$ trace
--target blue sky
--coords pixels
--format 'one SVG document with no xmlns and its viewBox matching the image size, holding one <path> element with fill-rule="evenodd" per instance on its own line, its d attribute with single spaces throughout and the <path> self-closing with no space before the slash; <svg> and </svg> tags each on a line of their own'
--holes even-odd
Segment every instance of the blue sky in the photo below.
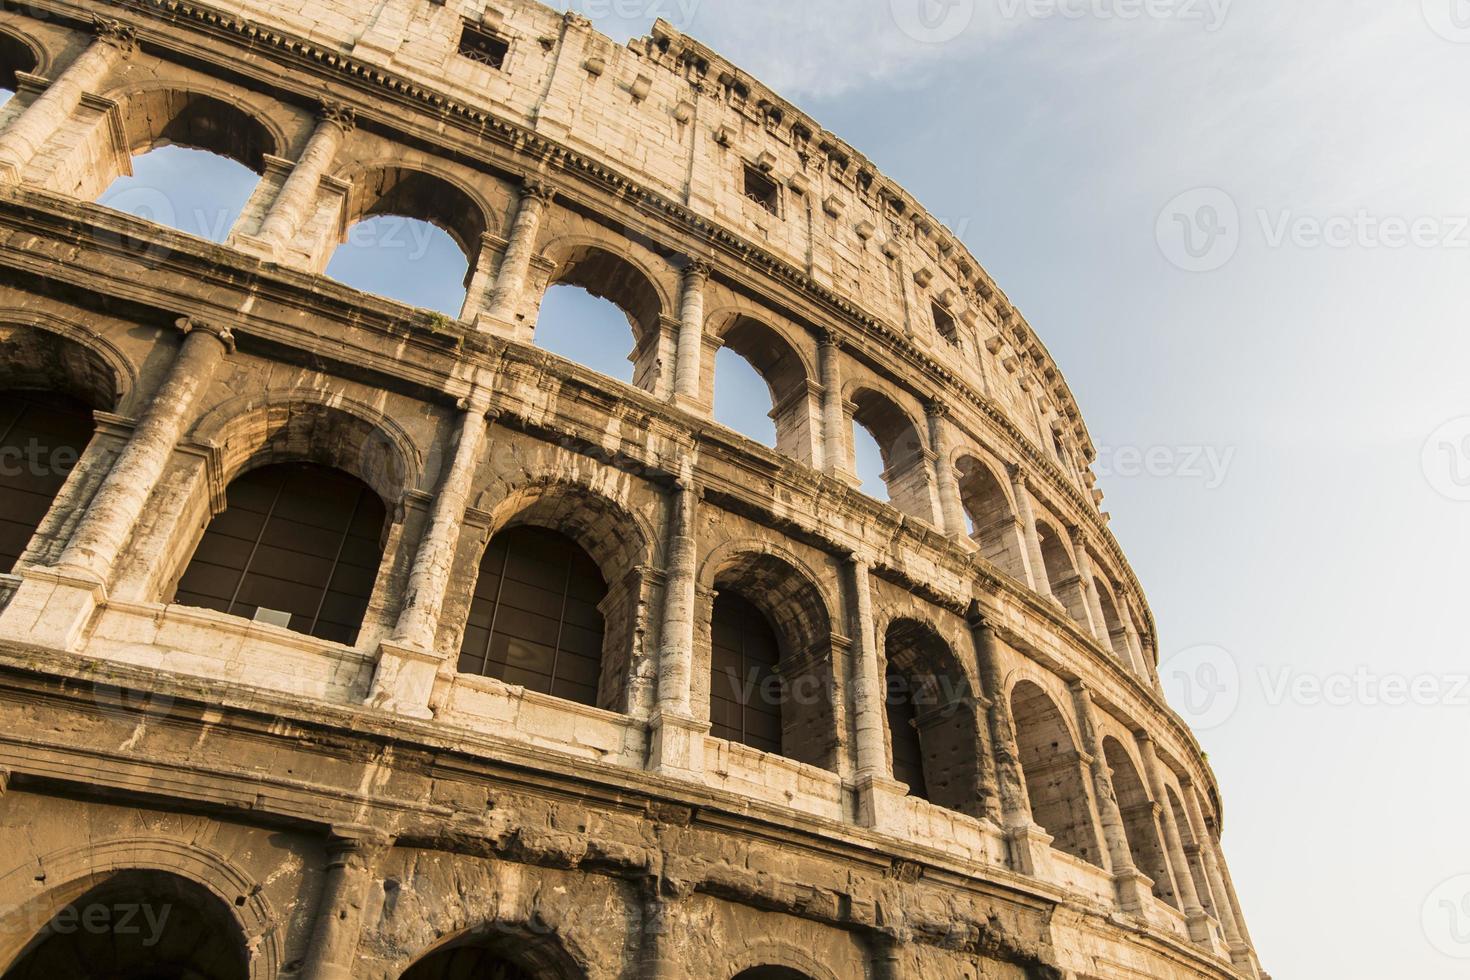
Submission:
<svg viewBox="0 0 1470 980">
<path fill-rule="evenodd" d="M 1028 316 L 1071 383 L 1102 456 L 1097 468 L 1114 530 L 1141 578 L 1159 622 L 1163 670 L 1173 703 L 1197 729 L 1224 789 L 1227 852 L 1264 965 L 1279 977 L 1444 980 L 1470 975 L 1470 781 L 1463 752 L 1470 739 L 1470 656 L 1466 652 L 1470 541 L 1470 150 L 1464 93 L 1470 90 L 1470 5 L 1464 0 L 710 0 L 577 0 L 573 5 L 618 39 L 644 33 L 657 15 L 720 50 L 860 148 L 958 234 Z M 403 277 L 401 260 L 340 255 L 331 273 L 366 288 L 419 288 L 414 301 L 439 306 L 464 273 L 447 241 L 409 241 L 444 278 Z M 545 323 L 597 323 L 591 333 L 547 328 L 541 342 L 629 377 L 627 326 L 596 317 L 583 296 L 550 299 Z M 721 364 L 720 416 L 759 437 L 768 405 L 760 382 L 726 357 Z M 149 207 L 147 194 L 126 183 L 109 192 Z M 198 234 L 212 224 L 171 203 Z"/>
</svg>

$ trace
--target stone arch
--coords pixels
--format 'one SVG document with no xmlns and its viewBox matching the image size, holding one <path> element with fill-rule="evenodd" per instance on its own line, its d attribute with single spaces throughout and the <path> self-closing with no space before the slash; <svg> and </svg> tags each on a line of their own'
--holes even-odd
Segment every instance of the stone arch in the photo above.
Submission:
<svg viewBox="0 0 1470 980">
<path fill-rule="evenodd" d="M 46 49 L 32 37 L 17 30 L 8 24 L 0 31 L 0 86 L 15 91 L 20 86 L 16 73 L 41 74 L 47 60 Z"/>
<path fill-rule="evenodd" d="M 51 853 L 0 878 L 0 901 L 7 912 L 0 920 L 0 968 L 13 967 L 36 931 L 60 910 L 87 893 L 95 885 L 120 872 L 151 871 L 171 875 L 194 884 L 218 904 L 240 932 L 243 948 L 254 951 L 248 961 L 249 980 L 274 980 L 282 962 L 284 937 L 277 916 L 255 880 L 225 857 L 199 844 L 163 838 L 133 836 L 126 839 L 96 842 Z M 59 882 L 41 895 L 34 895 L 32 867 L 45 866 L 48 882 Z"/>
<path fill-rule="evenodd" d="M 517 529 L 535 528 L 554 533 L 570 542 L 596 565 L 606 591 L 595 605 L 601 617 L 601 637 L 595 705 L 609 711 L 629 711 L 632 705 L 638 622 L 646 570 L 652 561 L 653 531 L 637 516 L 620 503 L 582 484 L 546 480 L 513 488 L 494 508 L 476 560 L 476 591 L 483 575 L 495 573 L 487 566 L 493 546 L 502 535 Z M 461 654 L 472 630 L 467 626 L 461 638 Z M 474 616 L 474 598 L 465 616 Z M 561 637 L 548 643 L 558 648 Z M 594 629 L 596 624 L 582 623 L 586 629 Z M 585 649 L 582 653 L 589 658 L 593 651 Z"/>
<path fill-rule="evenodd" d="M 129 359 L 107 339 L 69 323 L 29 312 L 0 310 L 0 384 L 11 390 L 45 390 L 66 394 L 103 411 L 116 411 L 122 408 L 136 386 L 137 370 Z"/>
<path fill-rule="evenodd" d="M 1047 522 L 1037 520 L 1037 531 L 1047 578 L 1053 595 L 1072 619 L 1082 627 L 1083 631 L 1091 635 L 1090 620 L 1085 589 L 1066 538 Z"/>
<path fill-rule="evenodd" d="M 1087 778 L 1074 731 L 1052 697 L 1032 680 L 1019 680 L 1009 692 L 1018 748 L 1033 820 L 1052 836 L 1054 848 L 1102 868 L 1102 857 L 1087 789 Z"/>
<path fill-rule="evenodd" d="M 1153 881 L 1153 895 L 1177 909 L 1181 906 L 1176 895 L 1159 828 L 1156 804 L 1149 794 L 1140 769 L 1127 749 L 1114 736 L 1105 736 L 1102 743 L 1105 761 L 1112 773 L 1112 784 L 1123 820 L 1125 833 L 1135 866 Z"/>
<path fill-rule="evenodd" d="M 289 141 L 276 120 L 244 98 L 238 89 L 201 78 L 182 84 L 163 81 L 129 86 L 126 90 L 110 93 L 121 105 L 125 137 L 130 154 L 136 156 L 156 148 L 170 145 L 203 150 L 234 160 L 259 174 L 264 171 L 264 156 L 279 155 Z"/>
<path fill-rule="evenodd" d="M 1024 533 L 1010 491 L 992 466 L 973 453 L 962 449 L 956 453 L 955 465 L 963 506 L 972 526 L 971 539 L 979 546 L 982 556 L 1020 582 L 1027 583 L 1027 560 Z"/>
<path fill-rule="evenodd" d="M 979 766 L 981 720 L 975 709 L 974 692 L 965 669 L 948 642 L 930 622 L 902 617 L 893 619 L 884 630 L 887 718 L 896 779 L 910 783 L 910 792 L 943 807 L 978 817 L 983 815 Z M 919 749 L 919 787 L 899 773 L 899 753 L 907 734 L 899 725 L 912 723 L 916 738 L 907 747 Z"/>
<path fill-rule="evenodd" d="M 419 161 L 410 166 L 401 166 L 394 163 L 361 164 L 337 176 L 350 184 L 343 224 L 344 229 L 368 218 L 391 215 L 426 222 L 447 233 L 466 258 L 468 266 L 466 281 L 475 268 L 486 232 L 491 225 L 492 208 L 477 191 L 432 161 Z"/>
<path fill-rule="evenodd" d="M 466 977 L 483 977 L 489 980 L 586 980 L 588 973 L 582 961 L 566 938 L 541 923 L 529 924 L 496 922 L 467 929 L 435 944 L 417 956 L 399 976 L 401 980 L 459 980 Z"/>
<path fill-rule="evenodd" d="M 892 504 L 903 512 L 931 523 L 936 520 L 929 452 L 920 426 L 894 399 L 873 387 L 858 385 L 848 395 L 852 423 L 863 426 L 873 435 L 879 447 L 884 468 L 883 476 Z"/>
<path fill-rule="evenodd" d="M 713 656 L 714 622 L 720 594 L 734 595 L 758 612 L 773 632 L 778 650 L 779 691 L 774 695 L 780 710 L 782 756 L 835 772 L 839 756 L 835 705 L 836 695 L 831 606 L 812 571 L 786 550 L 762 542 L 728 542 L 706 558 L 700 576 L 703 608 L 699 619 L 705 635 L 696 647 L 705 663 L 695 675 L 717 680 Z M 709 687 L 696 683 L 697 696 L 708 697 Z"/>
<path fill-rule="evenodd" d="M 708 334 L 719 341 L 722 346 L 743 358 L 761 377 L 769 389 L 771 405 L 770 417 L 776 426 L 776 450 L 791 458 L 811 463 L 814 437 L 820 426 L 820 407 L 813 397 L 814 370 L 799 345 L 780 329 L 767 321 L 742 312 L 728 310 L 715 312 L 708 320 Z M 712 398 L 717 381 L 711 364 L 706 386 Z"/>
<path fill-rule="evenodd" d="M 730 959 L 727 968 L 736 980 L 839 980 L 839 975 L 830 965 L 823 962 L 809 950 L 787 941 L 771 938 L 752 941 Z"/>
<path fill-rule="evenodd" d="M 1120 615 L 1113 591 L 1106 579 L 1095 575 L 1093 584 L 1098 596 L 1103 618 L 1103 625 L 1107 633 L 1110 647 L 1116 658 L 1126 666 L 1132 668 L 1132 658 L 1128 643 L 1127 631 Z"/>
</svg>

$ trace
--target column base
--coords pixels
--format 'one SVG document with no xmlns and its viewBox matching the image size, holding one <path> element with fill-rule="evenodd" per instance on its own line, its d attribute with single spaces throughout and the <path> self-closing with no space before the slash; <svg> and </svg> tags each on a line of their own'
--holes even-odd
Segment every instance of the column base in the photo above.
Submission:
<svg viewBox="0 0 1470 980">
<path fill-rule="evenodd" d="M 60 569 L 37 567 L 20 570 L 21 583 L 0 615 L 0 634 L 30 644 L 76 652 L 86 628 L 97 608 L 106 601 L 107 593 L 102 581 L 78 573 Z"/>
<path fill-rule="evenodd" d="M 1054 838 L 1036 823 L 1028 823 L 1007 828 L 1005 833 L 1011 867 L 1018 872 L 1039 879 L 1050 880 L 1054 879 L 1054 865 L 1051 855 L 1051 846 Z"/>
<path fill-rule="evenodd" d="M 1186 909 L 1186 919 L 1191 940 L 1197 945 L 1218 958 L 1225 958 L 1228 952 L 1222 940 L 1218 924 L 1202 908 Z"/>
<path fill-rule="evenodd" d="M 710 405 L 698 398 L 680 394 L 675 394 L 672 401 L 674 406 L 680 410 L 701 418 L 710 418 L 712 414 L 712 409 Z"/>
<path fill-rule="evenodd" d="M 1113 879 L 1119 907 L 1130 914 L 1144 915 L 1147 897 L 1151 895 L 1154 883 L 1152 879 L 1134 869 L 1114 873 Z"/>
<path fill-rule="evenodd" d="M 1234 967 L 1245 976 L 1252 978 L 1258 978 L 1260 973 L 1256 958 L 1252 950 L 1242 943 L 1231 946 L 1229 950 L 1230 959 Z"/>
<path fill-rule="evenodd" d="M 378 648 L 378 665 L 370 693 L 364 702 L 366 706 L 422 720 L 434 718 L 431 701 L 439 671 L 443 663 L 443 659 L 433 652 L 394 644 L 384 640 Z"/>
<path fill-rule="evenodd" d="M 482 311 L 473 315 L 472 324 L 475 331 L 505 338 L 518 342 L 530 344 L 534 339 L 534 326 L 520 321 L 493 316 L 486 312 Z"/>
<path fill-rule="evenodd" d="M 267 262 L 279 263 L 280 259 L 279 249 L 272 243 L 254 235 L 241 234 L 234 237 L 229 244 L 241 251 Z"/>
<path fill-rule="evenodd" d="M 703 781 L 704 765 L 704 740 L 710 729 L 711 723 L 669 713 L 660 708 L 656 710 L 651 720 L 650 756 L 649 768 L 660 774 L 699 781 Z"/>
<path fill-rule="evenodd" d="M 906 828 L 907 801 L 909 789 L 907 784 L 872 773 L 858 775 L 855 784 L 857 807 L 857 821 L 862 826 L 900 835 Z"/>
</svg>

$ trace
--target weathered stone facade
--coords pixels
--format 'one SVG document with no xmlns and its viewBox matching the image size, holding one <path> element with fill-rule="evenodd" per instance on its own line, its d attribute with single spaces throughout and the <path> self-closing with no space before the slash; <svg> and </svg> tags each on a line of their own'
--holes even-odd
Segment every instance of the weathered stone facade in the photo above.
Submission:
<svg viewBox="0 0 1470 980">
<path fill-rule="evenodd" d="M 0 12 L 0 55 L 18 93 L 0 115 L 0 388 L 67 394 L 95 411 L 96 431 L 0 590 L 0 961 L 14 977 L 92 975 L 65 951 L 126 933 L 122 909 L 173 909 L 175 930 L 145 953 L 184 977 L 865 978 L 1159 978 L 1261 976 L 1219 845 L 1222 803 L 1198 744 L 1160 697 L 1152 619 L 1091 486 L 1092 445 L 1066 384 L 1030 328 L 959 243 L 858 153 L 715 54 L 660 23 L 650 38 L 618 47 L 581 20 L 523 0 L 297 0 L 38 1 Z M 353 644 L 171 601 L 193 555 L 243 474 L 290 460 L 335 468 L 362 481 L 388 509 L 381 561 Z M 581 705 L 456 669 L 480 566 L 492 537 L 511 527 L 554 528 L 584 548 L 608 583 L 596 704 Z M 352 290 L 320 275 L 347 226 L 384 210 L 440 224 L 472 259 L 463 316 L 451 321 Z M 225 245 L 216 245 L 92 204 L 136 154 L 169 141 L 228 155 L 259 171 L 261 182 Z M 780 755 L 711 736 L 711 609 L 728 592 L 755 603 L 780 638 L 782 703 Z M 577 284 L 622 306 L 637 332 L 635 385 L 612 382 L 534 347 L 539 299 L 555 283 Z M 727 345 L 751 360 L 772 387 L 778 448 L 757 446 L 711 421 L 715 352 Z M 885 690 L 899 674 L 927 695 L 916 720 L 927 800 L 896 780 Z M 882 443 L 892 505 L 861 495 L 852 472 L 854 420 Z M 459 51 L 465 24 L 505 45 L 499 67 Z"/>
</svg>

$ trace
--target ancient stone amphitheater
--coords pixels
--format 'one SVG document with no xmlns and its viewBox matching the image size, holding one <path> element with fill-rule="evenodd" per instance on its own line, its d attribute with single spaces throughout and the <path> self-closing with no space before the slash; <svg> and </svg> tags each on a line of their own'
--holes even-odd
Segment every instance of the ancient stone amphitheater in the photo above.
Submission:
<svg viewBox="0 0 1470 980">
<path fill-rule="evenodd" d="M 13 96 L 0 113 L 0 678 L 0 960 L 7 978 L 665 978 L 767 980 L 1261 977 L 1220 844 L 1222 800 L 1197 743 L 1160 696 L 1153 620 L 1092 488 L 1094 449 L 1069 390 L 1037 336 L 961 244 L 858 152 L 711 50 L 660 22 L 649 37 L 619 47 L 582 20 L 524 0 L 88 0 L 32 0 L 0 11 L 0 68 Z M 449 318 L 347 287 L 322 275 L 348 228 L 382 214 L 432 222 L 468 257 L 463 314 Z M 218 244 L 96 203 L 137 157 L 169 144 L 214 152 L 259 174 L 248 204 Z M 635 339 L 628 385 L 537 348 L 538 310 L 551 286 L 578 286 L 624 311 Z M 777 445 L 764 447 L 713 421 L 714 361 L 725 348 L 745 358 L 770 386 Z M 879 442 L 890 503 L 862 494 L 853 468 L 855 424 Z"/>
</svg>

